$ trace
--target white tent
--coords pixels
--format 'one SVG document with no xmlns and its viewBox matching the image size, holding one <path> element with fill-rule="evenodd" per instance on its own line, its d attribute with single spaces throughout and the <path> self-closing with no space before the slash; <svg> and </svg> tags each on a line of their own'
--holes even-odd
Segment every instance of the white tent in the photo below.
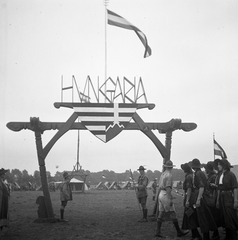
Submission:
<svg viewBox="0 0 238 240">
<path fill-rule="evenodd" d="M 16 182 L 15 182 L 11 184 L 11 189 L 15 191 L 17 191 L 21 189 L 18 183 Z"/>
<path fill-rule="evenodd" d="M 182 188 L 183 182 L 181 181 L 173 181 L 173 188 L 183 189 Z"/>
<path fill-rule="evenodd" d="M 151 189 L 154 182 L 155 181 L 150 181 L 147 186 L 147 189 Z"/>
<path fill-rule="evenodd" d="M 121 189 L 119 185 L 118 186 L 117 182 L 114 181 L 114 183 L 113 181 L 109 188 L 109 190 L 116 190 Z"/>
<path fill-rule="evenodd" d="M 55 186 L 55 189 L 58 190 L 59 190 L 60 187 L 62 183 L 62 181 L 56 181 L 58 182 L 54 182 Z"/>
<path fill-rule="evenodd" d="M 109 185 L 102 182 L 99 182 L 97 186 L 96 187 L 97 190 L 108 190 L 108 186 L 106 185 Z M 106 181 L 106 183 L 107 183 L 107 182 Z"/>
<path fill-rule="evenodd" d="M 88 190 L 88 188 L 86 184 L 82 181 L 75 178 L 72 178 L 70 181 L 70 185 L 73 193 L 74 192 L 83 192 Z"/>
<path fill-rule="evenodd" d="M 106 181 L 104 184 L 107 188 L 108 190 L 111 184 L 109 183 L 111 182 Z"/>
<path fill-rule="evenodd" d="M 121 189 L 133 189 L 133 187 L 132 182 L 128 181 L 125 182 L 120 185 Z"/>
</svg>

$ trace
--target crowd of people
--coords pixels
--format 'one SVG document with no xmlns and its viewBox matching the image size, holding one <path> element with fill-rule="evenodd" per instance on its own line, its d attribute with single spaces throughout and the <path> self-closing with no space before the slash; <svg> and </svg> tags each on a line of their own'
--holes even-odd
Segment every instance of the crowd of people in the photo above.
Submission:
<svg viewBox="0 0 238 240">
<path fill-rule="evenodd" d="M 235 174 L 229 169 L 233 168 L 227 159 L 217 159 L 202 165 L 198 159 L 194 159 L 192 162 L 183 164 L 181 166 L 185 174 L 185 178 L 183 188 L 185 192 L 184 206 L 185 210 L 183 219 L 182 228 L 191 230 L 193 239 L 205 239 L 210 239 L 210 232 L 212 232 L 212 239 L 220 239 L 218 228 L 221 228 L 225 229 L 226 240 L 237 240 L 238 220 L 237 214 L 238 204 L 238 183 Z M 198 228 L 204 237 L 199 234 Z M 205 173 L 200 169 L 204 167 Z"/>
<path fill-rule="evenodd" d="M 162 223 L 168 221 L 172 222 L 177 232 L 177 236 L 180 237 L 187 235 L 190 230 L 193 240 L 216 240 L 221 239 L 219 232 L 224 231 L 226 240 L 238 240 L 238 184 L 235 174 L 229 169 L 233 168 L 227 159 L 217 159 L 202 165 L 198 159 L 194 159 L 190 162 L 181 164 L 181 168 L 184 172 L 185 176 L 183 184 L 184 196 L 184 211 L 181 229 L 179 226 L 173 201 L 172 191 L 173 187 L 173 181 L 172 170 L 174 166 L 170 160 L 163 165 L 164 170 L 160 177 L 157 187 L 158 188 L 156 197 L 154 197 L 155 190 L 153 189 L 153 200 L 156 200 L 154 211 L 155 216 L 156 214 L 157 225 L 155 237 L 163 238 L 161 231 Z M 141 165 L 139 168 L 140 175 L 137 186 L 136 184 L 138 201 L 141 205 L 143 210 L 143 217 L 139 222 L 147 222 L 147 212 L 146 203 L 147 195 L 146 187 L 148 183 L 148 179 L 145 175 L 145 168 Z M 200 169 L 204 168 L 205 172 Z"/>
<path fill-rule="evenodd" d="M 179 225 L 173 200 L 172 190 L 173 188 L 173 177 L 172 170 L 174 166 L 172 161 L 168 161 L 163 164 L 163 170 L 158 183 L 155 178 L 152 190 L 155 203 L 154 212 L 156 216 L 157 225 L 155 235 L 155 237 L 164 238 L 161 229 L 162 223 L 168 221 L 172 222 L 177 232 L 177 237 L 181 237 L 187 235 L 190 230 L 193 240 L 207 240 L 211 239 L 216 240 L 221 239 L 218 232 L 224 231 L 227 240 L 237 240 L 238 222 L 238 186 L 237 179 L 234 173 L 229 169 L 233 168 L 227 159 L 217 159 L 202 165 L 198 159 L 194 159 L 190 162 L 181 164 L 181 168 L 184 172 L 185 177 L 183 182 L 184 198 L 183 203 L 184 211 L 181 228 Z M 138 170 L 141 173 L 135 186 L 137 198 L 142 214 L 142 218 L 138 222 L 148 222 L 147 214 L 148 210 L 146 205 L 148 196 L 147 187 L 149 180 L 145 173 L 145 168 L 141 165 Z M 8 205 L 10 192 L 4 180 L 8 170 L 2 168 L 0 171 L 0 231 L 3 227 L 7 227 L 9 223 L 8 214 Z M 60 213 L 60 217 L 61 221 L 67 221 L 64 217 L 64 211 L 68 201 L 72 201 L 72 192 L 69 184 L 71 177 L 66 171 L 63 175 L 64 180 L 60 190 L 60 198 L 61 202 Z M 205 171 L 200 170 L 204 167 Z"/>
</svg>

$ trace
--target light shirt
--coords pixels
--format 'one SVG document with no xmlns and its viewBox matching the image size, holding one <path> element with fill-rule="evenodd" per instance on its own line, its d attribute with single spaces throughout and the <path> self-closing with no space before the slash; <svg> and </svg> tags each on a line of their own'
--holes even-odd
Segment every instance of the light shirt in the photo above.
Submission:
<svg viewBox="0 0 238 240">
<path fill-rule="evenodd" d="M 172 188 L 173 183 L 173 179 L 171 171 L 167 170 L 165 170 L 162 174 L 160 178 L 159 183 L 158 185 L 160 189 L 165 190 L 166 187 L 170 187 Z"/>
<path fill-rule="evenodd" d="M 222 173 L 219 179 L 219 184 L 223 184 L 223 180 L 224 174 Z"/>
</svg>

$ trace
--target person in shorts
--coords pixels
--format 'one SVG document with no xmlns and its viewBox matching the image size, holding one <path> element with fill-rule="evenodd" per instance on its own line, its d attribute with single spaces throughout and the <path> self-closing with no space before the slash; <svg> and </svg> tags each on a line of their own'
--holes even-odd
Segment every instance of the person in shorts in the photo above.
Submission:
<svg viewBox="0 0 238 240">
<path fill-rule="evenodd" d="M 143 218 L 138 222 L 147 222 L 147 210 L 148 212 L 146 205 L 148 193 L 147 192 L 147 188 L 146 190 L 149 181 L 148 177 L 145 175 L 145 171 L 146 169 L 142 166 L 140 166 L 138 170 L 140 173 L 140 175 L 137 182 L 136 189 L 136 193 L 138 201 L 141 206 L 143 215 Z"/>
<path fill-rule="evenodd" d="M 177 232 L 177 237 L 181 237 L 187 234 L 189 232 L 184 232 L 180 229 L 177 218 L 173 201 L 172 191 L 173 179 L 172 175 L 173 163 L 170 159 L 163 165 L 164 171 L 161 175 L 158 186 L 159 187 L 158 191 L 158 199 L 159 211 L 157 219 L 157 227 L 155 237 L 159 237 L 164 238 L 161 234 L 161 230 L 162 222 L 168 221 L 172 221 L 174 225 Z"/>
<path fill-rule="evenodd" d="M 60 198 L 61 202 L 60 213 L 60 220 L 65 222 L 68 220 L 64 219 L 64 211 L 66 206 L 68 202 L 68 201 L 72 201 L 72 191 L 70 186 L 70 182 L 71 178 L 67 172 L 64 172 L 63 174 L 63 178 L 64 178 L 63 182 L 60 188 Z"/>
</svg>

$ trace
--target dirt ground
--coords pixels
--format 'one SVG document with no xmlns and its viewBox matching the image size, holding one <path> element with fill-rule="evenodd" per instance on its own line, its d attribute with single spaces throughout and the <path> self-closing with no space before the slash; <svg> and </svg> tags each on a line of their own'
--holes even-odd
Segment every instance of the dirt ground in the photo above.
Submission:
<svg viewBox="0 0 238 240">
<path fill-rule="evenodd" d="M 1 240 L 74 240 L 82 239 L 107 240 L 136 240 L 159 239 L 154 237 L 156 226 L 156 222 L 150 221 L 146 223 L 142 223 L 136 222 L 143 216 L 140 210 L 133 190 L 119 190 L 105 191 L 95 190 L 73 195 L 73 201 L 68 203 L 65 210 L 65 218 L 70 222 L 42 223 L 36 223 L 38 206 L 35 202 L 37 197 L 44 194 L 39 191 L 12 192 L 10 200 L 10 228 L 4 228 L 0 235 Z M 192 235 L 188 234 L 186 238 L 176 238 L 176 233 L 172 223 L 164 223 L 162 227 L 162 232 L 166 239 L 190 239 Z M 59 196 L 59 192 L 51 192 L 51 198 L 54 211 L 56 218 L 59 218 L 59 211 L 60 205 Z M 181 196 L 176 195 L 175 204 L 180 225 L 181 225 L 183 210 Z M 149 194 L 148 199 L 148 215 L 152 213 L 154 203 L 152 200 L 152 192 L 148 190 Z"/>
</svg>

